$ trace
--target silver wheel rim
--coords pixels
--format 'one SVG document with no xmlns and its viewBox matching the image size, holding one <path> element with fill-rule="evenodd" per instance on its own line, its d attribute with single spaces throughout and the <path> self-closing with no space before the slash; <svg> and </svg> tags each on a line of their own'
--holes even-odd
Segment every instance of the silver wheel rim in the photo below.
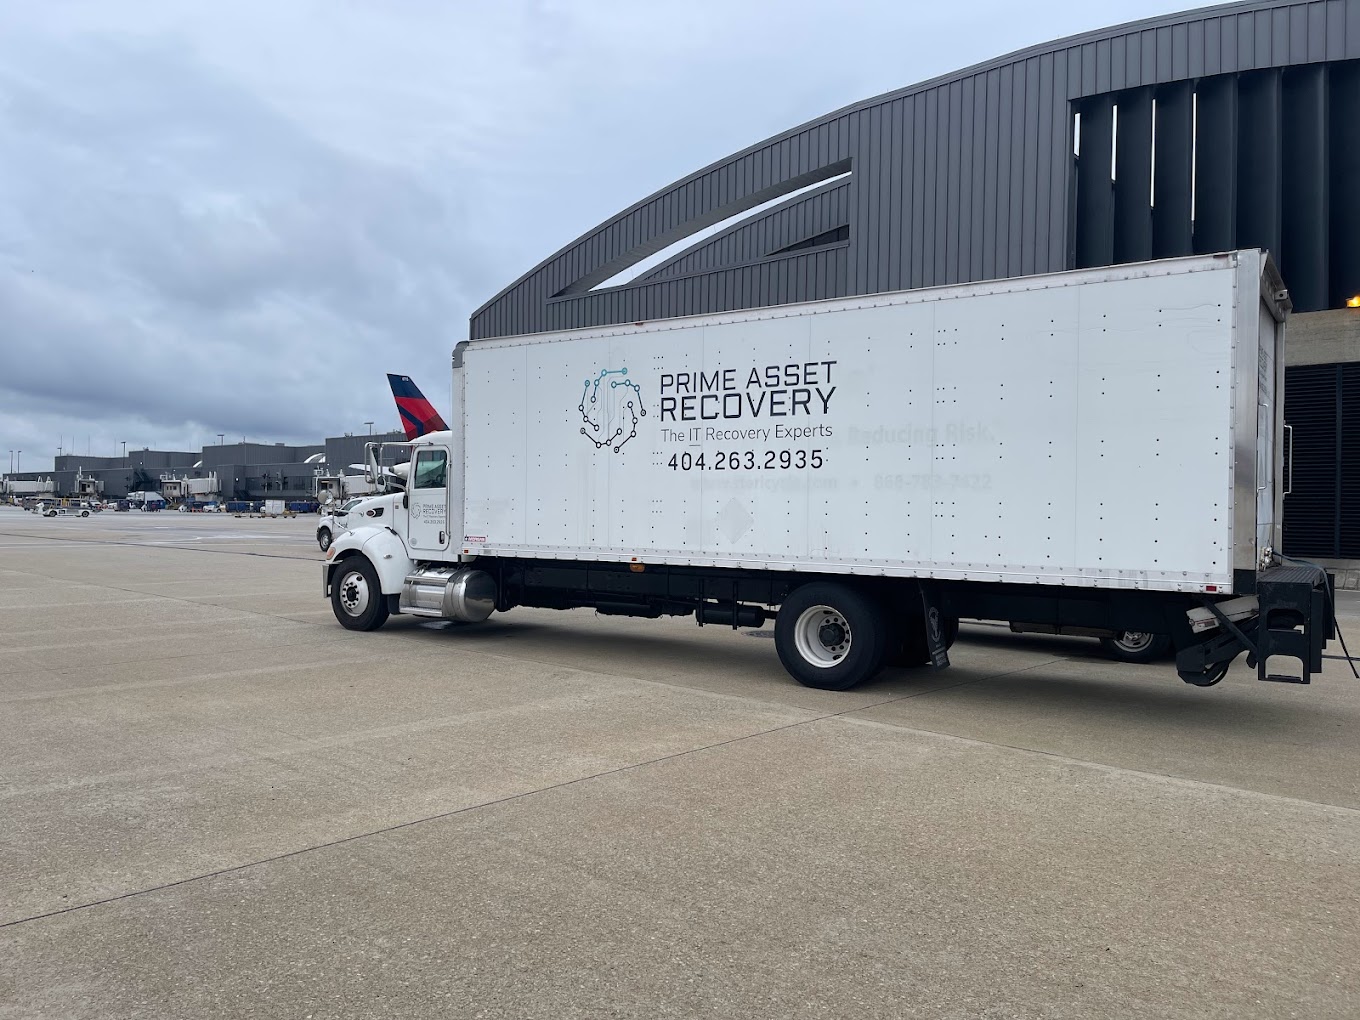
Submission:
<svg viewBox="0 0 1360 1020">
<path fill-rule="evenodd" d="M 331 537 L 329 532 L 323 532 L 319 541 L 320 547 L 323 551 L 327 550 L 331 542 Z"/>
<path fill-rule="evenodd" d="M 797 619 L 794 629 L 795 646 L 805 662 L 820 668 L 830 668 L 843 662 L 852 645 L 852 635 L 850 627 L 843 614 L 831 607 L 819 605 L 804 610 Z"/>
<path fill-rule="evenodd" d="M 339 601 L 343 610 L 349 617 L 360 617 L 368 608 L 370 597 L 368 581 L 361 572 L 356 570 L 344 573 L 339 586 Z"/>
<path fill-rule="evenodd" d="M 1133 653 L 1145 651 L 1153 642 L 1155 637 L 1152 633 L 1138 632 L 1123 632 L 1114 642 L 1124 651 Z"/>
</svg>

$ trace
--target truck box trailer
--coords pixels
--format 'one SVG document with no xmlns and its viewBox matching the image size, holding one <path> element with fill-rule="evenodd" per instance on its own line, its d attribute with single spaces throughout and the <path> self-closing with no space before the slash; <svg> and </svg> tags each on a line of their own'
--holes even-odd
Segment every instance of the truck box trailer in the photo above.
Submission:
<svg viewBox="0 0 1360 1020">
<path fill-rule="evenodd" d="M 522 605 L 636 616 L 694 615 L 701 625 L 760 626 L 773 617 L 778 654 L 792 676 L 810 686 L 843 690 L 890 663 L 943 665 L 959 618 L 997 619 L 1039 629 L 1113 635 L 1130 630 L 1171 638 L 1183 680 L 1217 684 L 1236 655 L 1247 651 L 1261 678 L 1309 682 L 1332 630 L 1331 590 L 1321 568 L 1284 562 L 1278 553 L 1287 427 L 1282 419 L 1284 325 L 1290 300 L 1266 253 L 1249 250 L 1099 269 L 458 344 L 454 353 L 452 426 L 414 441 L 405 490 L 392 495 L 389 512 L 338 538 L 326 553 L 322 584 L 343 626 L 371 630 L 394 612 L 472 621 Z M 1289 677 L 1267 672 L 1271 656 L 1295 657 L 1303 668 Z M 383 477 L 371 448 L 370 476 Z"/>
</svg>

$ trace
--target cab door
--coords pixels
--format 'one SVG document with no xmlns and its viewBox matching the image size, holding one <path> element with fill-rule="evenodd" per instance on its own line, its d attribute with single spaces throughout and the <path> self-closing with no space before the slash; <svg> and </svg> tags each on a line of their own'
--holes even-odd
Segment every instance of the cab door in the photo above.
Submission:
<svg viewBox="0 0 1360 1020">
<path fill-rule="evenodd" d="M 449 489 L 448 484 L 449 450 L 445 447 L 436 446 L 419 448 L 410 474 L 407 496 L 408 520 L 408 543 L 414 552 L 434 553 L 449 548 Z"/>
</svg>

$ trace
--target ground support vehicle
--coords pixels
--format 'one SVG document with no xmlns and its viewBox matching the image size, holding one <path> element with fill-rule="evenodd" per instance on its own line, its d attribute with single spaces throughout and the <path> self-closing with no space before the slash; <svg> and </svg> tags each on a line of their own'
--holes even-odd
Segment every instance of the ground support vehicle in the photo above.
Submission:
<svg viewBox="0 0 1360 1020">
<path fill-rule="evenodd" d="M 87 518 L 91 516 L 92 510 L 82 507 L 58 506 L 51 506 L 42 511 L 45 517 L 76 517 Z"/>
<path fill-rule="evenodd" d="M 1289 297 L 1265 253 L 1244 251 L 1000 281 L 459 344 L 454 353 L 452 428 L 413 440 L 406 489 L 387 520 L 352 528 L 328 548 L 321 581 L 339 622 L 352 629 L 375 629 L 393 612 L 473 622 L 522 605 L 631 616 L 692 615 L 702 624 L 757 628 L 773 618 L 778 656 L 795 679 L 814 688 L 845 689 L 872 677 L 884 664 L 948 664 L 948 644 L 960 618 L 1007 621 L 1063 632 L 1166 635 L 1184 681 L 1211 687 L 1244 651 L 1262 679 L 1308 683 L 1333 632 L 1332 593 L 1324 570 L 1281 558 L 1283 344 Z M 1294 674 L 1271 673 L 1272 660 L 1297 660 Z M 379 478 L 379 447 L 369 447 L 368 474 Z"/>
<path fill-rule="evenodd" d="M 367 496 L 350 500 L 333 512 L 322 516 L 317 535 L 318 544 L 323 552 L 328 550 L 334 541 L 353 527 L 364 526 L 381 526 L 392 521 L 401 507 L 403 495 L 399 492 Z"/>
<path fill-rule="evenodd" d="M 333 508 L 322 513 L 318 526 L 316 535 L 319 547 L 323 552 L 328 549 L 335 536 L 348 529 L 347 520 L 350 512 L 364 502 L 364 498 L 352 498 Z"/>
</svg>

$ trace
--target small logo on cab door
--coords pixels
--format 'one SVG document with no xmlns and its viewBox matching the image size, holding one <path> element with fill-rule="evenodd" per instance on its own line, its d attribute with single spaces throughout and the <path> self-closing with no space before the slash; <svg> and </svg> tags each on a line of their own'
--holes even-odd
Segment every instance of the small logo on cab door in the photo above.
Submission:
<svg viewBox="0 0 1360 1020">
<path fill-rule="evenodd" d="M 601 370 L 594 378 L 585 380 L 581 399 L 578 406 L 583 422 L 580 432 L 598 449 L 608 448 L 617 454 L 637 434 L 636 429 L 640 418 L 646 415 L 639 386 L 627 378 L 627 368 Z"/>
</svg>

